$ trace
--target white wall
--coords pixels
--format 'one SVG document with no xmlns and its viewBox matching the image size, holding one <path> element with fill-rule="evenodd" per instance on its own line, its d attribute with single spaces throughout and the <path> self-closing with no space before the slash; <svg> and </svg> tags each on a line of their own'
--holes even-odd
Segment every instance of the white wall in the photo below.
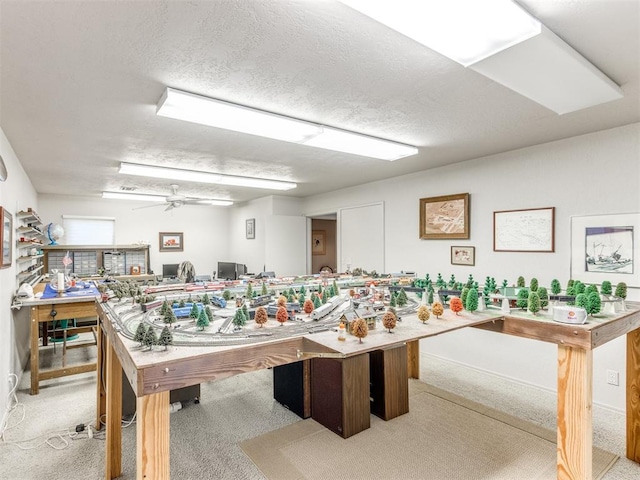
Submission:
<svg viewBox="0 0 640 480">
<path fill-rule="evenodd" d="M 165 212 L 164 207 L 152 207 L 135 210 L 132 208 L 150 204 L 143 202 L 132 202 L 116 200 L 70 197 L 44 194 L 39 196 L 40 214 L 43 222 L 62 223 L 62 215 L 79 215 L 113 217 L 116 219 L 116 244 L 133 244 L 141 241 L 150 243 L 150 257 L 151 269 L 157 274 L 162 273 L 162 263 L 178 263 L 187 260 L 193 264 L 197 275 L 212 274 L 217 268 L 217 261 L 227 261 L 229 256 L 229 242 L 228 237 L 229 207 L 201 206 L 185 206 Z M 184 252 L 159 252 L 159 232 L 183 232 Z M 59 243 L 64 244 L 64 239 Z"/>
<path fill-rule="evenodd" d="M 548 285 L 556 277 L 565 285 L 570 273 L 570 217 L 576 215 L 640 212 L 640 123 L 478 159 L 454 165 L 306 198 L 304 202 L 304 212 L 333 211 L 345 207 L 383 201 L 385 205 L 385 255 L 387 271 L 414 270 L 422 277 L 428 272 L 434 279 L 440 272 L 447 280 L 452 273 L 460 280 L 465 280 L 471 272 L 481 284 L 487 275 L 514 283 L 520 274 L 526 278 L 537 277 L 541 285 Z M 422 342 L 423 351 L 550 389 L 556 390 L 556 347 L 552 345 L 488 332 L 466 329 Z M 493 211 L 552 206 L 556 208 L 555 253 L 518 253 L 492 252 Z M 423 197 L 470 192 L 470 240 L 422 240 L 418 239 L 419 199 Z M 618 409 L 624 409 L 625 388 L 606 385 L 604 370 L 611 369 L 625 373 L 625 344 L 622 338 L 594 350 L 594 401 Z M 476 266 L 454 266 L 450 264 L 450 248 L 453 244 L 476 246 Z M 639 289 L 629 289 L 629 299 L 640 300 Z"/>
<path fill-rule="evenodd" d="M 20 376 L 29 356 L 29 343 L 30 327 L 28 311 L 24 309 L 17 311 L 12 311 L 10 307 L 17 287 L 16 276 L 17 271 L 15 241 L 13 247 L 13 261 L 11 267 L 0 270 L 0 310 L 2 314 L 0 318 L 0 421 L 4 418 L 10 386 L 8 380 L 10 372 Z M 3 131 L 0 128 L 0 152 L 8 172 L 8 177 L 6 181 L 0 184 L 0 205 L 5 208 L 14 216 L 14 228 L 17 224 L 16 219 L 16 212 L 30 207 L 38 211 L 37 195 L 31 183 Z"/>
</svg>

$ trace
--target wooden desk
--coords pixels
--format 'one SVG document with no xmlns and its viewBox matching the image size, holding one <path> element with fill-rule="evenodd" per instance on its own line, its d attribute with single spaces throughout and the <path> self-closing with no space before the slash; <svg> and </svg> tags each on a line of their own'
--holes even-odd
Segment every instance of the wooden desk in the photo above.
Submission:
<svg viewBox="0 0 640 480">
<path fill-rule="evenodd" d="M 96 302 L 96 296 L 87 297 L 59 297 L 47 299 L 35 299 L 22 301 L 22 306 L 28 306 L 30 313 L 31 330 L 30 337 L 31 343 L 30 352 L 31 387 L 30 394 L 35 395 L 39 393 L 39 382 L 45 380 L 92 371 L 96 370 L 96 362 L 80 364 L 67 367 L 39 371 L 39 350 L 40 324 L 55 320 L 97 317 Z M 42 292 L 45 284 L 39 284 L 34 287 L 34 292 Z M 56 313 L 55 317 L 51 315 L 54 309 Z M 45 331 L 42 338 L 46 338 L 47 332 Z"/>
<path fill-rule="evenodd" d="M 213 347 L 172 347 L 161 355 L 140 351 L 133 342 L 121 335 L 106 310 L 99 306 L 99 349 L 106 352 L 106 391 L 102 389 L 103 382 L 98 381 L 97 427 L 101 414 L 107 416 L 105 479 L 112 479 L 121 475 L 121 394 L 123 369 L 136 394 L 138 416 L 137 439 L 137 479 L 169 479 L 169 393 L 171 389 L 226 378 L 240 373 L 286 364 L 299 360 L 298 352 L 339 354 L 341 358 L 352 359 L 368 369 L 369 361 L 357 362 L 357 358 L 377 350 L 407 345 L 408 377 L 417 377 L 419 370 L 419 339 L 470 326 L 558 344 L 558 479 L 592 479 L 592 349 L 622 335 L 627 335 L 627 457 L 640 463 L 640 305 L 628 303 L 628 311 L 602 321 L 583 325 L 569 325 L 515 313 L 505 316 L 497 310 L 456 316 L 447 310 L 440 320 L 432 318 L 424 325 L 414 316 L 405 316 L 392 335 L 381 329 L 372 330 L 361 345 L 353 336 L 345 342 L 338 341 L 336 332 L 322 332 L 307 336 L 241 346 Z"/>
</svg>

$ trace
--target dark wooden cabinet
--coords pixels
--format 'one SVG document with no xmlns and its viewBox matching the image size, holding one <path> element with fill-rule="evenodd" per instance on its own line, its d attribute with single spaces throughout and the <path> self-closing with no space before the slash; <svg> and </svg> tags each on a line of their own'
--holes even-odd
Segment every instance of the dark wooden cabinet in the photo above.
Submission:
<svg viewBox="0 0 640 480">
<path fill-rule="evenodd" d="M 311 404 L 312 418 L 322 425 L 345 438 L 352 436 L 370 427 L 369 374 L 369 354 L 364 354 L 343 359 L 315 358 L 311 360 Z"/>
<path fill-rule="evenodd" d="M 284 365 L 273 367 L 273 377 L 274 399 L 287 408 L 302 418 L 307 418 L 311 416 L 310 380 L 310 360 L 304 360 Z"/>
<path fill-rule="evenodd" d="M 407 346 L 403 345 L 398 347 L 376 350 L 369 353 L 370 361 L 370 379 L 371 413 L 385 420 L 388 420 L 409 412 L 408 388 Z"/>
</svg>

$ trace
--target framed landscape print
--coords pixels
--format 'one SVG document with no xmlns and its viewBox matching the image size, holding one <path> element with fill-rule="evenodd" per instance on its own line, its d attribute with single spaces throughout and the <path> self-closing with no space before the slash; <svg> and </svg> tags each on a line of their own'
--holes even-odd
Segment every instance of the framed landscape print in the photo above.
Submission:
<svg viewBox="0 0 640 480">
<path fill-rule="evenodd" d="M 419 235 L 421 239 L 468 239 L 470 235 L 469 230 L 469 193 L 450 195 L 420 199 L 420 219 L 419 217 L 420 228 Z"/>
<path fill-rule="evenodd" d="M 469 246 L 451 246 L 451 265 L 462 265 L 475 266 L 475 247 Z"/>
<path fill-rule="evenodd" d="M 494 212 L 494 251 L 499 252 L 554 252 L 554 221 L 555 207 L 520 210 L 498 211 Z"/>
<path fill-rule="evenodd" d="M 311 249 L 313 255 L 326 255 L 326 238 L 324 230 L 313 230 L 312 233 L 312 242 Z"/>
<path fill-rule="evenodd" d="M 170 251 L 181 252 L 184 250 L 183 237 L 183 232 L 159 232 L 159 250 L 162 252 L 166 252 Z"/>
</svg>

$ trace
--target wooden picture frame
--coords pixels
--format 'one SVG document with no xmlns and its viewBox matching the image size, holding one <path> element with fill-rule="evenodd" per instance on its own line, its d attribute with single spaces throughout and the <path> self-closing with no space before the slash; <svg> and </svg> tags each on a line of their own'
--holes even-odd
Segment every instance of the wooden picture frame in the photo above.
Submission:
<svg viewBox="0 0 640 480">
<path fill-rule="evenodd" d="M 471 246 L 451 246 L 451 265 L 458 265 L 475 266 L 475 247 Z"/>
<path fill-rule="evenodd" d="M 326 232 L 323 230 L 312 230 L 311 246 L 312 254 L 315 255 L 326 255 Z"/>
<path fill-rule="evenodd" d="M 255 239 L 255 218 L 251 218 L 246 220 L 246 239 Z"/>
<path fill-rule="evenodd" d="M 10 212 L 7 211 L 5 207 L 0 207 L 0 217 L 2 220 L 2 227 L 0 230 L 0 244 L 2 248 L 0 263 L 0 268 L 9 268 L 12 264 L 13 240 L 13 218 Z"/>
<path fill-rule="evenodd" d="M 419 203 L 420 221 L 420 228 L 419 235 L 420 239 L 470 239 L 469 222 L 469 199 L 470 197 L 468 193 L 457 194 L 426 198 L 421 198 Z"/>
<path fill-rule="evenodd" d="M 180 252 L 184 251 L 184 247 L 183 232 L 159 232 L 159 252 Z"/>
<path fill-rule="evenodd" d="M 627 214 L 614 214 L 579 216 L 571 216 L 571 251 L 570 278 L 587 283 L 600 284 L 605 280 L 610 281 L 614 286 L 620 282 L 624 282 L 630 287 L 640 287 L 640 256 L 637 250 L 638 234 L 640 230 L 640 213 L 631 213 Z"/>
<path fill-rule="evenodd" d="M 544 207 L 531 209 L 500 211 L 494 211 L 493 232 L 493 250 L 497 252 L 523 252 L 546 253 L 554 252 L 555 246 L 554 241 L 555 207 Z"/>
</svg>

